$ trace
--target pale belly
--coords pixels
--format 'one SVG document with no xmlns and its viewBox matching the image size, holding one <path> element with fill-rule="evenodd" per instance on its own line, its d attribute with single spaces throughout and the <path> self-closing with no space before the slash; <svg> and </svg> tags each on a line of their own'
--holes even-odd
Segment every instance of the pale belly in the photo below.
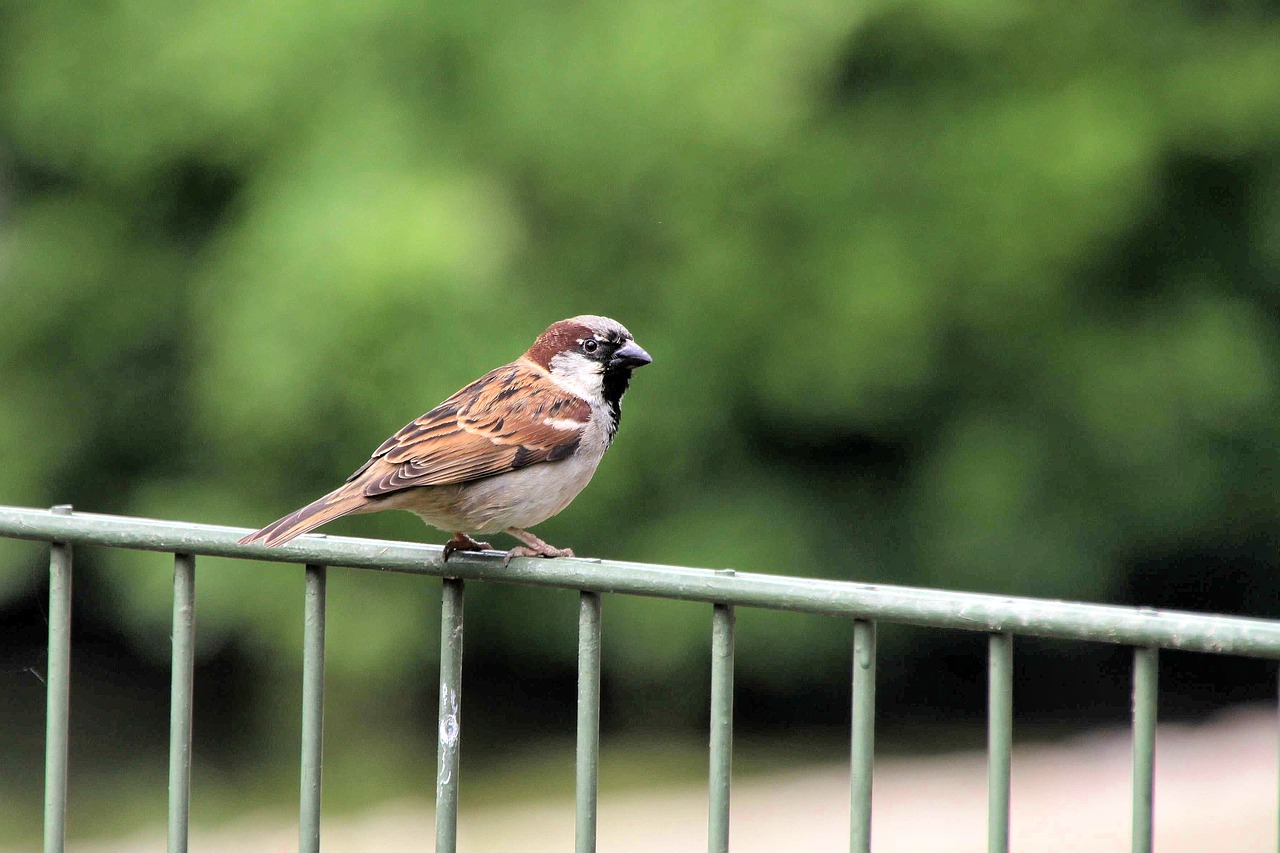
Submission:
<svg viewBox="0 0 1280 853">
<path fill-rule="evenodd" d="M 459 531 L 476 534 L 499 532 L 511 527 L 528 528 L 554 516 L 567 507 L 592 478 L 601 457 L 580 453 L 571 458 L 560 462 L 538 464 L 516 471 L 462 484 L 411 489 L 390 496 L 371 509 L 396 508 L 414 512 L 427 524 L 449 532 Z"/>
</svg>

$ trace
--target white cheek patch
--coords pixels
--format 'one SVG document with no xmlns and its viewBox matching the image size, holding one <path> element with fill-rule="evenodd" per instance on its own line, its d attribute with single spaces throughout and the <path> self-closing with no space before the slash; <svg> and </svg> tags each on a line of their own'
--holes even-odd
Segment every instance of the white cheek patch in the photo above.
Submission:
<svg viewBox="0 0 1280 853">
<path fill-rule="evenodd" d="M 554 356 L 550 362 L 550 377 L 560 386 L 582 398 L 593 399 L 601 394 L 603 374 L 602 365 L 575 352 L 563 352 Z"/>
</svg>

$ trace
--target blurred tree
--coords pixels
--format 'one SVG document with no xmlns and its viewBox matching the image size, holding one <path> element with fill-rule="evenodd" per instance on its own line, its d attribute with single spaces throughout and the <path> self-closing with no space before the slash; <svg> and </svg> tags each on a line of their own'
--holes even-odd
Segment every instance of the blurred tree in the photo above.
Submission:
<svg viewBox="0 0 1280 853">
<path fill-rule="evenodd" d="M 485 4 L 357 3 L 0 3 L 0 500 L 258 526 L 332 486 L 392 431 L 479 373 L 517 355 L 550 320 L 590 311 L 624 321 L 657 359 L 633 385 L 619 442 L 586 495 L 543 529 L 548 539 L 611 557 L 1035 594 L 1110 597 L 1133 562 L 1187 543 L 1275 533 L 1278 518 L 1280 234 L 1280 11 L 1267 2 L 1073 3 L 990 2 Z M 258 567 L 224 565 L 200 576 L 201 642 L 241 644 L 264 660 L 297 642 L 295 579 Z M 610 607 L 609 667 L 618 684 L 683 679 L 703 665 L 705 613 L 626 601 Z M 365 642 L 332 646 L 333 677 L 389 682 L 421 667 L 432 643 L 408 643 L 425 605 L 399 583 L 351 581 L 367 605 L 346 617 Z M 787 620 L 753 622 L 744 677 L 779 689 L 844 671 L 847 637 L 820 629 L 786 645 Z M 163 574 L 120 569 L 113 553 L 96 565 L 108 614 L 143 646 L 162 654 L 169 607 Z M 512 657 L 568 659 L 572 646 L 537 647 L 545 612 L 492 600 Z M 339 531 L 418 538 L 428 535 L 410 517 L 345 521 Z M 0 582 L 0 600 L 28 594 L 25 584 Z M 782 653 L 809 656 L 805 668 L 779 665 Z"/>
</svg>

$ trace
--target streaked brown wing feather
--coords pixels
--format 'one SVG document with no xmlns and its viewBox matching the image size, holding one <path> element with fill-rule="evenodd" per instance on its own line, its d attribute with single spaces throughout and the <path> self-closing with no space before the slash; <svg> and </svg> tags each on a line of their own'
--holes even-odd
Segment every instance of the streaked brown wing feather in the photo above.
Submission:
<svg viewBox="0 0 1280 853">
<path fill-rule="evenodd" d="M 364 496 L 375 497 L 410 488 L 466 482 L 569 456 L 577 446 L 592 411 L 586 402 L 562 389 L 536 368 L 518 361 L 488 373 L 408 425 L 387 440 L 347 482 L 361 481 Z"/>
</svg>

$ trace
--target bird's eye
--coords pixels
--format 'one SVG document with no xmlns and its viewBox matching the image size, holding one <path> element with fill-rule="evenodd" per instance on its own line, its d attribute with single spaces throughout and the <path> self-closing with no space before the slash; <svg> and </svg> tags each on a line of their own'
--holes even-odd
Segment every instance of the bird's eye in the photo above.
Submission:
<svg viewBox="0 0 1280 853">
<path fill-rule="evenodd" d="M 595 352 L 598 348 L 598 342 L 593 339 L 586 339 L 581 344 L 583 351 L 589 354 Z"/>
</svg>

